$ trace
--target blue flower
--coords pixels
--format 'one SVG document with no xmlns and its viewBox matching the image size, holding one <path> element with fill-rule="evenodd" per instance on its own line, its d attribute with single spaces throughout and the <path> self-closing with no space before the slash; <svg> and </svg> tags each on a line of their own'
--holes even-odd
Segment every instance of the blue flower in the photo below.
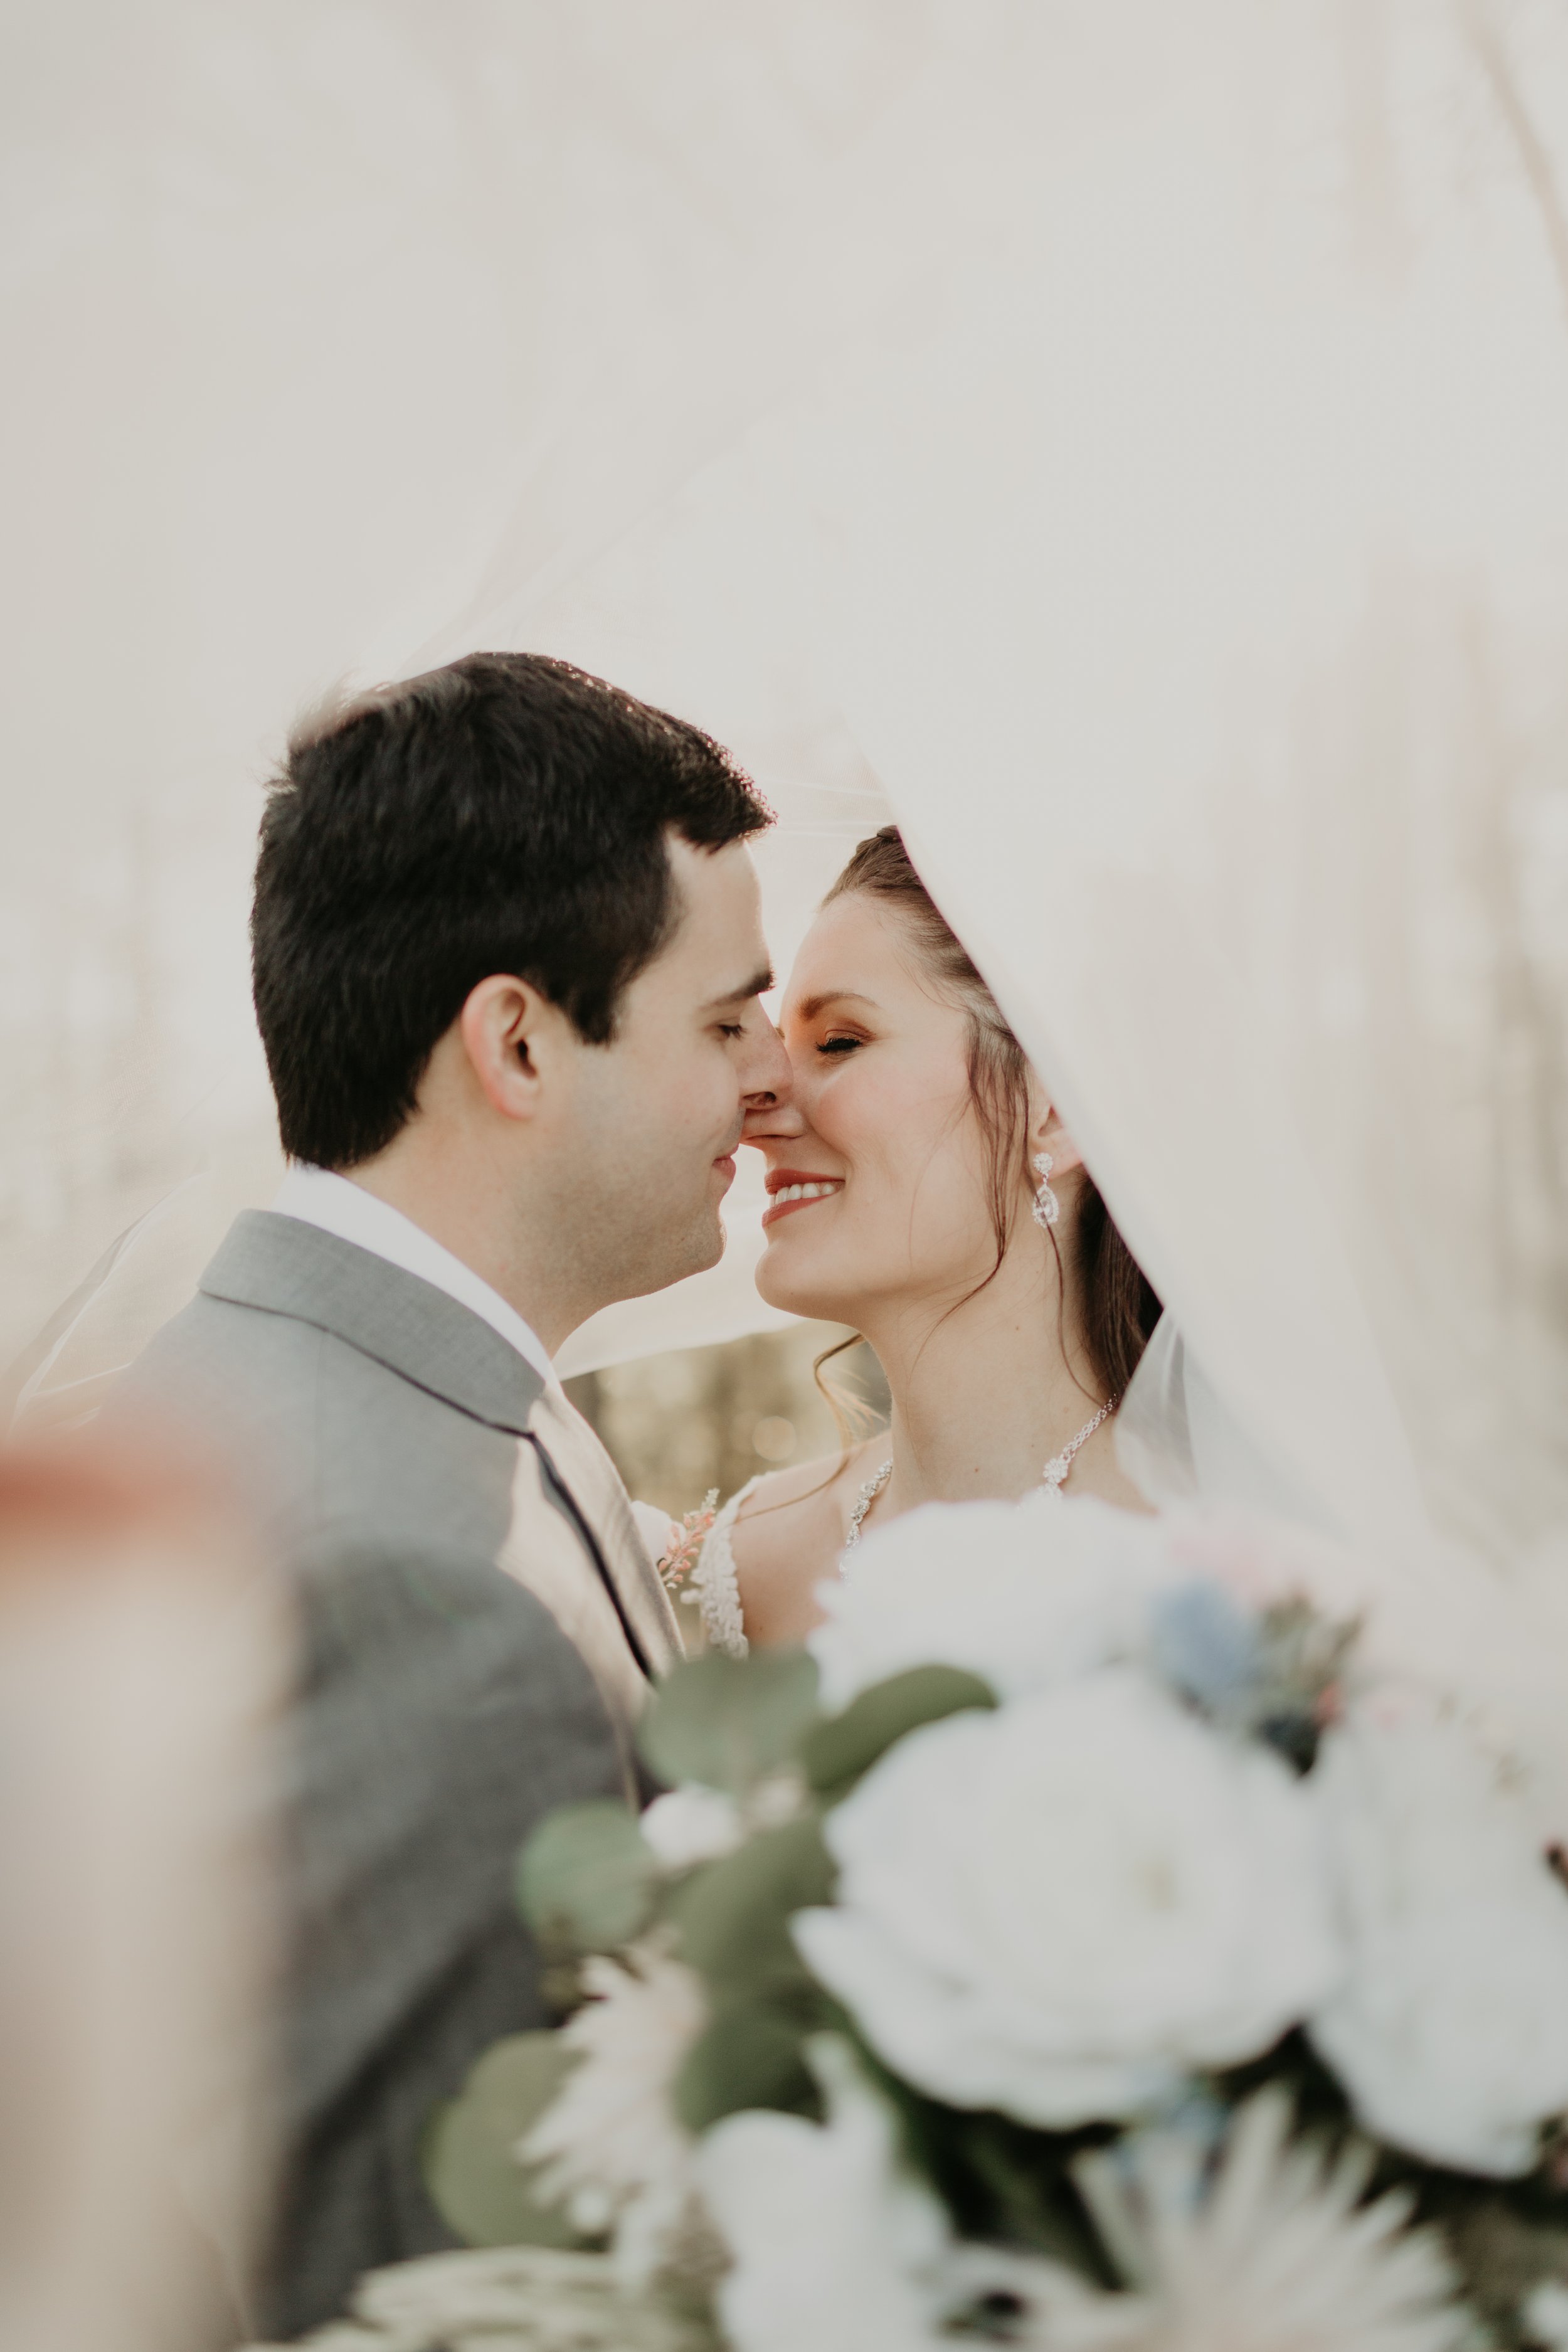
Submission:
<svg viewBox="0 0 1568 2352">
<path fill-rule="evenodd" d="M 1264 1664 L 1264 1645 L 1259 1626 L 1221 1587 L 1205 1580 L 1194 1580 L 1157 1597 L 1151 1610 L 1150 1636 L 1153 1664 L 1169 1685 L 1218 1719 L 1238 1722 L 1245 1718 Z"/>
</svg>

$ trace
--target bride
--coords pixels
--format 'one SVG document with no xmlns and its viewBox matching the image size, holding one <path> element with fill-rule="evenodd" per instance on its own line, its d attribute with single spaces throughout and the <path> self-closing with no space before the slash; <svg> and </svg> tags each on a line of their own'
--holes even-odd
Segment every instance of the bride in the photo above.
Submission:
<svg viewBox="0 0 1568 2352">
<path fill-rule="evenodd" d="M 797 1642 L 820 1617 L 816 1590 L 867 1528 L 932 1501 L 1019 1497 L 1036 1486 L 1090 1493 L 1134 1511 L 1148 1507 L 1115 1458 L 1113 1419 L 1161 1307 L 1121 1236 L 1071 1139 L 975 968 L 926 891 L 891 825 L 859 845 L 826 899 L 790 975 L 780 1022 L 792 1068 L 789 1091 L 749 1116 L 745 1138 L 767 1158 L 766 1246 L 756 1281 L 767 1302 L 802 1316 L 853 1325 L 878 1355 L 891 1393 L 891 1428 L 831 1459 L 762 1475 L 730 1500 L 710 1531 L 694 1577 L 710 1643 L 737 1655 L 750 1644 Z"/>
</svg>

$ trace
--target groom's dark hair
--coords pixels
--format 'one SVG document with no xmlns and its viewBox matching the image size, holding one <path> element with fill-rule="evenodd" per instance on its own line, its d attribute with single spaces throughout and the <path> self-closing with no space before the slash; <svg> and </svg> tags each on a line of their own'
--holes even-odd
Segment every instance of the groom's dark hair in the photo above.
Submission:
<svg viewBox="0 0 1568 2352">
<path fill-rule="evenodd" d="M 288 1155 L 330 1168 L 353 1167 L 385 1147 L 409 1118 L 429 1055 L 478 982 L 495 972 L 514 973 L 539 989 L 591 1044 L 612 1039 L 621 992 L 666 945 L 679 917 L 666 842 L 671 830 L 697 847 L 714 850 L 764 828 L 772 813 L 741 769 L 704 733 L 563 662 L 525 654 L 481 653 L 313 716 L 295 734 L 263 814 L 252 922 L 254 998 Z"/>
</svg>

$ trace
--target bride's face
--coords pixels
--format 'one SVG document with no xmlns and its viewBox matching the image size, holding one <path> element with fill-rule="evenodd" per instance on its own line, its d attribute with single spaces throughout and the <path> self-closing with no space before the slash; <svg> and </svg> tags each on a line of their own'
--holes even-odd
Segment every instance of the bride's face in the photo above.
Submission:
<svg viewBox="0 0 1568 2352">
<path fill-rule="evenodd" d="M 806 937 L 786 986 L 780 1024 L 794 1081 L 788 1098 L 748 1119 L 746 1139 L 764 1150 L 770 1202 L 757 1287 L 769 1303 L 808 1317 L 859 1324 L 877 1300 L 926 1298 L 945 1307 L 983 1282 L 994 1265 L 995 1248 L 989 1199 L 990 1152 L 973 1103 L 968 1073 L 970 1022 L 963 1009 L 938 996 L 921 975 L 916 950 L 897 915 L 865 894 L 850 894 L 829 904 Z"/>
</svg>

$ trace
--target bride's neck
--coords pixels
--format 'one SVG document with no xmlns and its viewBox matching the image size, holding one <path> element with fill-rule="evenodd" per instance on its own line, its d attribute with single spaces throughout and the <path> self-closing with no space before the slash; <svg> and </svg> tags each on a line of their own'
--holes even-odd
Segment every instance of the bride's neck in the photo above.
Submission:
<svg viewBox="0 0 1568 2352">
<path fill-rule="evenodd" d="M 889 1515 L 928 1501 L 1020 1497 L 1039 1485 L 1045 1464 L 1073 1438 L 1102 1401 L 1078 1339 L 1070 1297 L 1066 1351 L 1054 1264 L 1042 1270 L 1036 1252 L 1024 1263 L 1011 1251 L 991 1284 L 953 1307 L 928 1300 L 889 1301 L 861 1325 L 887 1375 L 891 1400 L 891 1475 L 885 1500 Z"/>
</svg>

